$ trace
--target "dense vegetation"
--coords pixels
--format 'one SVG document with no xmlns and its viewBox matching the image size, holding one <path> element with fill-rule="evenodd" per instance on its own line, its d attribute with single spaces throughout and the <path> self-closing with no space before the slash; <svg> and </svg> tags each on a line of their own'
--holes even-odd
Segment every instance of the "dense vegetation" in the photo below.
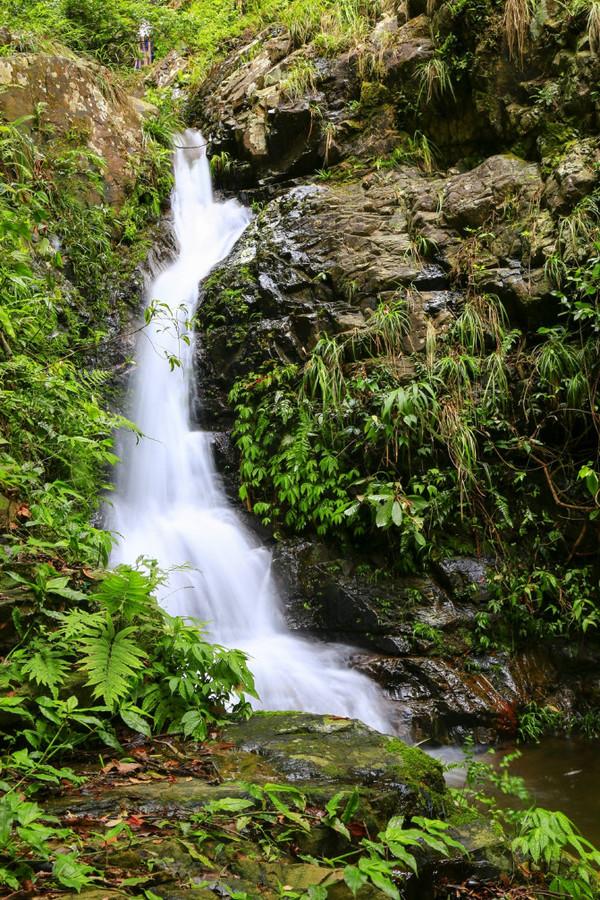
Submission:
<svg viewBox="0 0 600 900">
<path fill-rule="evenodd" d="M 157 57 L 163 57 L 171 48 L 188 49 L 193 53 L 194 64 L 191 75 L 194 80 L 202 78 L 212 63 L 224 56 L 228 46 L 243 34 L 253 34 L 262 28 L 274 23 L 290 28 L 299 42 L 321 30 L 323 18 L 327 18 L 327 33 L 341 45 L 352 37 L 364 34 L 376 13 L 377 2 L 373 4 L 368 0 L 290 0 L 188 0 L 182 3 L 171 3 L 165 0 L 150 4 L 142 0 L 109 0 L 101 4 L 93 0 L 52 0 L 48 3 L 23 0 L 2 0 L 1 8 L 5 20 L 31 40 L 34 46 L 47 47 L 58 42 L 78 51 L 92 54 L 103 63 L 115 66 L 131 67 L 137 55 L 137 30 L 141 21 L 148 21 L 152 26 Z"/>
<path fill-rule="evenodd" d="M 442 339 L 430 335 L 426 353 L 414 355 L 416 378 L 399 384 L 394 367 L 407 333 L 409 297 L 377 308 L 367 329 L 341 338 L 321 338 L 304 369 L 282 367 L 240 381 L 232 393 L 237 418 L 234 432 L 242 457 L 242 498 L 253 497 L 255 513 L 300 532 L 311 527 L 321 535 L 347 533 L 354 543 L 381 528 L 403 571 L 420 570 L 429 555 L 481 551 L 509 561 L 509 570 L 499 590 L 506 625 L 518 636 L 573 633 L 597 627 L 598 608 L 593 598 L 598 578 L 592 566 L 578 563 L 560 583 L 565 564 L 593 543 L 598 512 L 598 445 L 597 436 L 598 332 L 596 323 L 600 260 L 594 255 L 583 265 L 563 272 L 560 324 L 541 328 L 529 338 L 511 326 L 498 298 L 473 292 Z M 365 368 L 369 353 L 375 361 Z"/>
<path fill-rule="evenodd" d="M 133 736 L 173 735 L 202 742 L 230 716 L 247 717 L 254 686 L 243 654 L 206 643 L 200 626 L 167 616 L 155 600 L 163 575 L 152 560 L 106 572 L 112 537 L 95 524 L 102 495 L 109 487 L 115 429 L 136 427 L 115 413 L 115 388 L 107 359 L 129 315 L 118 291 L 147 250 L 170 188 L 170 139 L 181 114 L 181 101 L 166 92 L 149 91 L 156 112 L 146 122 L 144 147 L 128 197 L 118 211 L 103 201 L 103 161 L 77 133 L 58 136 L 45 124 L 43 107 L 32 119 L 0 123 L 0 590 L 10 615 L 3 621 L 0 678 L 0 889 L 23 896 L 42 890 L 78 891 L 92 884 L 114 885 L 102 862 L 110 844 L 133 840 L 130 826 L 122 821 L 85 840 L 39 806 L 47 791 L 80 782 L 75 753 L 127 755 Z M 400 378 L 395 360 L 406 353 L 410 292 L 377 306 L 364 330 L 319 339 L 304 365 L 273 365 L 237 382 L 231 396 L 241 462 L 242 500 L 269 525 L 361 546 L 373 539 L 407 571 L 417 571 L 438 555 L 478 550 L 503 561 L 489 612 L 501 617 L 503 639 L 586 634 L 599 626 L 598 573 L 586 555 L 596 539 L 600 477 L 597 392 L 599 376 L 600 202 L 596 188 L 561 222 L 560 241 L 548 262 L 559 314 L 535 330 L 514 326 L 498 297 L 477 290 L 477 260 L 491 234 L 475 230 L 466 240 L 457 278 L 467 289 L 467 299 L 444 335 L 429 334 L 425 352 L 414 356 L 414 378 Z M 134 0 L 0 0 L 0 14 L 11 32 L 0 53 L 51 51 L 84 55 L 111 67 L 113 78 L 135 86 L 136 29 L 144 18 L 153 26 L 158 59 L 176 47 L 192 59 L 178 86 L 196 85 L 237 39 L 276 23 L 289 28 L 297 47 L 311 40 L 327 55 L 361 44 L 383 5 L 365 0 L 199 0 L 177 3 Z M 361 832 L 358 796 L 338 797 L 316 812 L 292 787 L 248 785 L 246 798 L 227 798 L 188 821 L 164 824 L 206 856 L 208 870 L 220 862 L 221 847 L 241 833 L 251 836 L 269 862 L 285 847 L 300 856 L 298 837 L 323 824 L 346 841 L 338 857 L 318 859 L 320 865 L 339 868 L 354 895 L 366 885 L 395 899 L 428 850 L 436 858 L 465 857 L 446 820 L 394 818 L 378 836 Z M 489 790 L 524 792 L 516 782 L 473 763 L 465 790 L 453 798 L 447 817 L 454 824 L 487 814 L 515 864 L 514 889 L 594 900 L 600 856 L 563 815 L 533 808 L 517 812 L 496 807 Z M 435 57 L 420 74 L 419 104 L 459 93 L 469 76 L 475 47 L 450 35 L 439 39 Z M 503 13 L 510 55 L 521 56 L 534 6 L 508 0 Z M 392 167 L 410 158 L 429 170 L 435 165 L 429 140 L 420 134 L 378 167 Z M 485 27 L 488 3 L 451 3 L 454 19 Z M 299 64 L 288 77 L 290 96 L 301 94 L 314 76 L 310 63 Z M 113 886 L 154 900 L 152 872 Z M 589 22 L 589 40 L 599 45 L 598 3 L 569 10 Z M 324 900 L 327 886 L 296 893 L 281 885 L 281 896 Z M 533 735 L 541 715 L 531 708 L 522 733 Z M 478 625 L 489 643 L 484 614 Z M 212 167 L 227 169 L 226 156 Z M 434 249 L 421 241 L 422 255 Z"/>
</svg>

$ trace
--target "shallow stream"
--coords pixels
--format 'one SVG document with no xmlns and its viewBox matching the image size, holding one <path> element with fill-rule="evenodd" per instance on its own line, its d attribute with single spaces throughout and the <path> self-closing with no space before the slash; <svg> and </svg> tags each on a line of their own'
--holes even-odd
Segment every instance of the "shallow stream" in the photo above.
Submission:
<svg viewBox="0 0 600 900">
<path fill-rule="evenodd" d="M 574 738 L 549 737 L 542 740 L 539 744 L 517 745 L 505 745 L 492 754 L 478 754 L 477 760 L 498 764 L 504 756 L 517 750 L 522 754 L 510 765 L 510 773 L 522 777 L 536 805 L 552 810 L 560 810 L 570 817 L 585 836 L 600 847 L 600 755 L 597 741 Z M 430 752 L 444 763 L 458 763 L 464 758 L 460 748 L 445 747 Z M 447 782 L 454 786 L 460 786 L 464 781 L 464 768 L 457 768 L 447 773 Z M 508 805 L 518 805 L 518 801 L 511 798 Z"/>
</svg>

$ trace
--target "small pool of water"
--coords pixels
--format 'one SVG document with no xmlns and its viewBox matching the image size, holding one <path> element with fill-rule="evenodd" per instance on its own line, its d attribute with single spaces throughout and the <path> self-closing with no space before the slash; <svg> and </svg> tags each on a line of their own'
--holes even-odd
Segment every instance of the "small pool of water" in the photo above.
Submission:
<svg viewBox="0 0 600 900">
<path fill-rule="evenodd" d="M 519 750 L 522 755 L 511 764 L 510 773 L 522 777 L 536 805 L 552 810 L 560 810 L 570 817 L 584 835 L 600 848 L 600 742 L 573 738 L 546 738 L 538 744 L 503 746 L 493 754 L 477 754 L 477 758 L 490 763 L 498 762 L 508 753 Z M 445 763 L 460 763 L 463 757 L 462 751 L 455 747 L 443 747 L 429 752 Z M 458 787 L 464 780 L 464 769 L 450 770 L 447 776 L 448 783 Z"/>
</svg>

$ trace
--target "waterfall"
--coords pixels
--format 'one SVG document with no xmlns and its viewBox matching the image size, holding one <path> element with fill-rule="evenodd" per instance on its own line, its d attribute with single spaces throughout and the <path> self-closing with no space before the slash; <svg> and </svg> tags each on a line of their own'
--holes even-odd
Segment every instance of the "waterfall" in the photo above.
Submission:
<svg viewBox="0 0 600 900">
<path fill-rule="evenodd" d="M 271 554 L 247 532 L 226 497 L 213 463 L 210 434 L 196 429 L 190 419 L 190 399 L 193 389 L 193 344 L 185 326 L 198 301 L 199 283 L 231 250 L 251 219 L 248 211 L 233 200 L 222 202 L 213 199 L 210 171 L 200 133 L 189 131 L 179 137 L 174 157 L 175 184 L 172 196 L 172 212 L 178 251 L 176 258 L 153 278 L 146 291 L 146 304 L 167 304 L 172 314 L 171 319 L 155 315 L 140 335 L 133 379 L 130 415 L 144 437 L 125 439 L 111 514 L 111 526 L 118 539 L 110 563 L 134 563 L 141 556 L 154 559 L 170 573 L 159 602 L 171 614 L 205 621 L 211 640 L 246 651 L 260 698 L 257 707 L 274 710 L 300 710 L 358 718 L 383 732 L 391 729 L 387 706 L 377 686 L 365 676 L 347 667 L 349 650 L 339 645 L 318 643 L 293 636 L 286 627 L 271 574 Z M 175 356 L 181 365 L 168 364 Z"/>
</svg>

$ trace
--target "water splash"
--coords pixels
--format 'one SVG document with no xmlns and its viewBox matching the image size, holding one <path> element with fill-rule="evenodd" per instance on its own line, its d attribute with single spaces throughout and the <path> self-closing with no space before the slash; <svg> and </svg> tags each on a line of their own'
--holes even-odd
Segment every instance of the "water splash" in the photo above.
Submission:
<svg viewBox="0 0 600 900">
<path fill-rule="evenodd" d="M 179 255 L 147 285 L 146 303 L 166 303 L 175 318 L 167 326 L 161 317 L 153 319 L 140 338 L 133 382 L 131 417 L 145 436 L 141 441 L 126 440 L 112 510 L 112 528 L 120 537 L 110 562 L 133 564 L 140 555 L 158 560 L 162 568 L 188 566 L 172 572 L 160 600 L 170 614 L 193 617 L 207 623 L 212 640 L 246 651 L 259 694 L 261 708 L 281 710 L 293 709 L 358 718 L 381 731 L 392 730 L 386 703 L 376 685 L 363 675 L 347 667 L 348 649 L 339 645 L 315 643 L 293 636 L 286 628 L 271 575 L 271 556 L 244 528 L 226 498 L 213 463 L 209 434 L 195 429 L 190 420 L 190 399 L 193 389 L 193 345 L 186 343 L 186 322 L 198 300 L 198 284 L 232 248 L 250 221 L 249 212 L 234 201 L 214 202 L 210 174 L 201 136 L 195 131 L 183 133 L 174 157 L 175 185 L 172 198 L 173 220 Z M 171 371 L 167 358 L 176 356 L 182 364 Z"/>
</svg>

